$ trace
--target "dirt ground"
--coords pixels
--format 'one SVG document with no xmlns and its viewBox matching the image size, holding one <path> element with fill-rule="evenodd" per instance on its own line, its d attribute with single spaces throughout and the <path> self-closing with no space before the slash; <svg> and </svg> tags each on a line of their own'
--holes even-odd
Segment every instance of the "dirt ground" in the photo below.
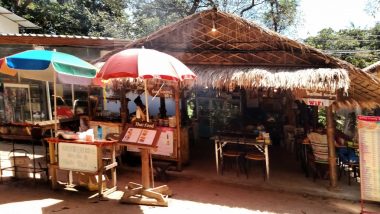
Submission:
<svg viewBox="0 0 380 214">
<path fill-rule="evenodd" d="M 167 182 L 156 182 L 155 186 L 166 184 L 171 188 L 173 195 L 168 199 L 169 207 L 160 207 L 120 204 L 119 200 L 123 194 L 122 190 L 128 182 L 140 183 L 140 167 L 118 167 L 117 173 L 118 185 L 118 190 L 104 199 L 99 200 L 97 197 L 91 198 L 94 193 L 80 187 L 77 191 L 60 189 L 53 191 L 44 179 L 35 183 L 31 180 L 23 179 L 17 180 L 11 179 L 4 171 L 4 181 L 0 186 L 0 214 L 26 213 L 30 214 L 41 213 L 78 213 L 82 214 L 91 213 L 142 213 L 146 214 L 161 213 L 217 213 L 302 213 L 360 213 L 360 192 L 359 183 L 355 182 L 347 186 L 347 178 L 339 181 L 340 190 L 333 192 L 327 190 L 328 180 L 319 180 L 315 182 L 303 175 L 295 158 L 290 156 L 279 148 L 270 151 L 271 159 L 271 178 L 267 181 L 263 181 L 261 170 L 253 168 L 248 179 L 243 175 L 237 177 L 234 170 L 227 170 L 223 176 L 215 174 L 215 162 L 213 154 L 213 144 L 199 144 L 194 146 L 195 150 L 191 153 L 192 161 L 180 172 L 169 171 L 169 178 Z M 9 165 L 9 144 L 0 143 L 0 157 L 3 168 Z M 365 210 L 380 213 L 380 203 L 365 203 Z M 23 148 L 22 144 L 17 146 Z"/>
<path fill-rule="evenodd" d="M 121 196 L 123 187 L 130 181 L 139 182 L 140 176 L 138 172 L 131 172 L 119 171 L 118 191 L 110 195 L 106 199 L 88 198 L 94 193 L 85 190 L 73 191 L 63 189 L 54 191 L 44 182 L 39 182 L 35 183 L 31 180 L 17 180 L 7 179 L 0 186 L 0 214 L 26 213 L 30 214 L 45 213 L 79 213 L 83 214 L 90 213 L 142 213 L 146 214 L 161 213 L 179 213 L 183 214 L 190 213 L 237 213 L 241 214 L 250 213 L 360 213 L 360 203 L 356 201 L 342 200 L 323 197 L 313 196 L 309 194 L 300 194 L 281 191 L 269 190 L 258 187 L 227 183 L 211 179 L 192 178 L 175 175 L 171 175 L 169 181 L 165 182 L 173 191 L 173 196 L 169 199 L 169 207 L 159 207 L 121 204 L 118 200 Z M 380 204 L 366 204 L 369 210 L 380 213 Z M 156 186 L 163 184 L 156 182 Z"/>
</svg>

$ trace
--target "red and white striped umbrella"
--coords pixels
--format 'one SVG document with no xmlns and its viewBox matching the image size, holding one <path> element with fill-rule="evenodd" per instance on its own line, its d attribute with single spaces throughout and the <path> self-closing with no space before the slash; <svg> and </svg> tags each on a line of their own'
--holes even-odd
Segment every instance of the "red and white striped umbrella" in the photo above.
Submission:
<svg viewBox="0 0 380 214">
<path fill-rule="evenodd" d="M 151 49 L 127 49 L 112 55 L 105 63 L 96 77 L 105 80 L 116 78 L 131 78 L 152 79 L 150 78 L 177 81 L 181 81 L 189 79 L 195 79 L 196 75 L 185 65 L 180 61 L 174 57 L 162 52 Z"/>
</svg>

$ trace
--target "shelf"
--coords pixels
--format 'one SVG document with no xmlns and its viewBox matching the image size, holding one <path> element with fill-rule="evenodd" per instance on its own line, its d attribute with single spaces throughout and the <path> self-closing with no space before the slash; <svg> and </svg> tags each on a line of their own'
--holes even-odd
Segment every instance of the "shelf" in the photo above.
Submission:
<svg viewBox="0 0 380 214">
<path fill-rule="evenodd" d="M 196 97 L 197 107 L 197 116 L 199 124 L 199 135 L 202 137 L 209 137 L 213 135 L 218 129 L 223 129 L 221 128 L 226 127 L 235 119 L 240 118 L 241 114 L 241 102 L 240 98 L 226 98 L 218 97 L 220 98 L 204 97 Z"/>
</svg>

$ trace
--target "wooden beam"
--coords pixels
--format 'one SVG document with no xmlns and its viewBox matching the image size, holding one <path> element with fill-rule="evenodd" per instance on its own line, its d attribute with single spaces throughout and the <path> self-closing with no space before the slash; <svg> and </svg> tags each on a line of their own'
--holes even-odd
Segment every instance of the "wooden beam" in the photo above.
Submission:
<svg viewBox="0 0 380 214">
<path fill-rule="evenodd" d="M 63 46 L 75 46 L 86 47 L 84 46 L 100 48 L 109 47 L 109 48 L 122 47 L 132 42 L 128 40 L 113 39 L 97 38 L 98 37 L 93 38 L 87 37 L 86 38 L 79 36 L 51 35 L 47 35 L 43 34 L 39 35 L 27 34 L 28 35 L 20 34 L 14 35 L 0 35 L 0 44 L 31 44 L 40 45 Z"/>
</svg>

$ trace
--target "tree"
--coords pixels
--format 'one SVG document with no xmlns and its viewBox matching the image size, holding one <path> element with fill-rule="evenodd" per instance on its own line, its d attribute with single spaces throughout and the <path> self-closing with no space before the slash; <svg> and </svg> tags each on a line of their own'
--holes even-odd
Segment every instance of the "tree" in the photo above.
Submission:
<svg viewBox="0 0 380 214">
<path fill-rule="evenodd" d="M 221 11 L 235 14 L 249 20 L 253 20 L 260 23 L 277 32 L 284 32 L 292 26 L 297 24 L 298 19 L 297 14 L 298 0 L 260 0 L 258 1 L 252 0 L 174 0 L 170 1 L 166 0 L 143 0 L 139 1 L 130 1 L 130 5 L 134 27 L 135 37 L 140 37 L 148 34 L 156 30 L 160 27 L 168 24 L 184 17 L 206 9 L 209 9 L 214 7 Z"/>
<path fill-rule="evenodd" d="M 380 11 L 380 0 L 367 0 L 366 7 L 366 11 L 374 17 L 376 17 L 376 15 L 379 15 Z"/>
<path fill-rule="evenodd" d="M 139 38 L 155 31 L 160 27 L 164 26 L 190 15 L 203 10 L 213 8 L 238 15 L 246 19 L 253 20 L 260 23 L 277 32 L 286 32 L 291 26 L 296 25 L 298 0 L 185 0 L 142 0 L 138 1 L 128 0 L 60 0 L 53 1 L 49 0 L 0 0 L 0 4 L 6 8 L 19 15 L 24 17 L 42 27 L 39 31 L 32 31 L 36 33 L 88 35 L 93 36 L 110 36 L 120 38 Z"/>
<path fill-rule="evenodd" d="M 129 31 L 130 25 L 124 10 L 127 5 L 125 0 L 88 0 L 60 1 L 38 0 L 34 1 L 28 0 L 16 0 L 10 1 L 4 0 L 0 0 L 0 5 L 6 8 L 40 26 L 41 29 L 33 33 L 62 34 L 80 35 L 93 36 L 104 36 L 122 38 L 126 38 L 130 36 Z"/>
<path fill-rule="evenodd" d="M 349 62 L 354 65 L 358 67 L 363 68 L 380 60 L 379 52 L 380 50 L 380 22 L 372 28 L 367 30 L 365 29 L 360 29 L 353 26 L 349 29 L 347 29 L 336 31 L 330 28 L 324 29 L 319 32 L 317 36 L 307 38 L 304 42 L 319 49 L 321 49 L 330 54 L 337 57 Z"/>
</svg>

